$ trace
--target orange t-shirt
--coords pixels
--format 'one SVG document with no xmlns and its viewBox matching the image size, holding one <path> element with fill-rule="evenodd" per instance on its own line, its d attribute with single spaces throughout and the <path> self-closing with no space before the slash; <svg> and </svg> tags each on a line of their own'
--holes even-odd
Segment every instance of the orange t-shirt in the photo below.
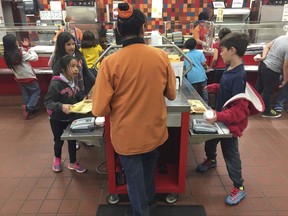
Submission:
<svg viewBox="0 0 288 216">
<path fill-rule="evenodd" d="M 193 38 L 196 40 L 206 41 L 205 34 L 207 34 L 209 30 L 207 28 L 203 27 L 199 24 L 194 28 L 193 33 Z M 202 49 L 202 45 L 197 44 L 196 49 Z"/>
<path fill-rule="evenodd" d="M 170 100 L 174 100 L 176 96 L 176 80 L 173 69 L 167 55 L 163 50 L 143 44 L 136 43 L 122 48 L 116 52 L 103 59 L 100 66 L 93 92 L 92 99 L 92 113 L 96 116 L 110 116 L 111 135 L 111 139 L 114 149 L 118 154 L 127 155 L 132 155 L 144 153 L 154 150 L 165 142 L 168 137 L 168 133 L 166 123 L 167 111 L 164 96 Z"/>
<path fill-rule="evenodd" d="M 80 29 L 76 28 L 75 29 L 75 35 L 72 35 L 75 37 L 76 34 L 76 42 L 80 43 L 82 41 L 83 35 L 82 31 Z M 57 31 L 55 36 L 53 38 L 53 42 L 56 42 L 57 38 L 60 33 L 65 31 L 65 29 L 61 29 Z"/>
</svg>

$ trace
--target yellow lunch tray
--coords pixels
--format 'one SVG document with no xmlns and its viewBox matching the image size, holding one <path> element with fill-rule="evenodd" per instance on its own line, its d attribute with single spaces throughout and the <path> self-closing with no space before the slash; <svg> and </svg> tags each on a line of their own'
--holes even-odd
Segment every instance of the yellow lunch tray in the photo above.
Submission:
<svg viewBox="0 0 288 216">
<path fill-rule="evenodd" d="M 207 110 L 206 108 L 200 100 L 188 100 L 188 102 L 190 105 L 190 113 L 203 113 Z"/>
<path fill-rule="evenodd" d="M 168 57 L 171 63 L 172 62 L 180 62 L 180 56 L 176 55 L 168 55 Z"/>
<path fill-rule="evenodd" d="M 86 114 L 92 111 L 92 100 L 90 99 L 85 99 L 77 103 L 72 105 L 70 108 L 70 112 L 75 113 Z"/>
</svg>

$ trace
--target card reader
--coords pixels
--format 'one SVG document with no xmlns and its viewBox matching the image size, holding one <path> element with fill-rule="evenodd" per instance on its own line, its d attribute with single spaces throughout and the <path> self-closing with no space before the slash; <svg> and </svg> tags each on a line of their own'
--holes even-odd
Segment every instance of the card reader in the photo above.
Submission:
<svg viewBox="0 0 288 216">
<path fill-rule="evenodd" d="M 70 130 L 74 132 L 88 132 L 94 130 L 96 127 L 95 121 L 95 117 L 87 117 L 83 118 L 77 119 L 72 122 L 70 126 Z"/>
<path fill-rule="evenodd" d="M 196 134 L 216 134 L 218 133 L 217 126 L 214 125 L 210 123 L 203 119 L 193 119 L 193 132 Z"/>
</svg>

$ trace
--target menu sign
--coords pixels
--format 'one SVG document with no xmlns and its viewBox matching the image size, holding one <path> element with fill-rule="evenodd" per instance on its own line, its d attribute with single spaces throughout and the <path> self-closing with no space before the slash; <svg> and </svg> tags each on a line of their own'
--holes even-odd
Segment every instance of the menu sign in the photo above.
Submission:
<svg viewBox="0 0 288 216">
<path fill-rule="evenodd" d="M 285 4 L 283 8 L 282 21 L 288 21 L 288 4 Z"/>
<path fill-rule="evenodd" d="M 243 0 L 233 0 L 232 4 L 232 8 L 243 8 Z"/>
</svg>

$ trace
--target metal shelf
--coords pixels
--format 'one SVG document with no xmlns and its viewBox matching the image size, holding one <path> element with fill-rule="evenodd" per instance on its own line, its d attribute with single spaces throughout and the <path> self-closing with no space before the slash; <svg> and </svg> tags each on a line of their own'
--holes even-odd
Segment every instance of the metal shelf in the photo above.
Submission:
<svg viewBox="0 0 288 216">
<path fill-rule="evenodd" d="M 54 31 L 52 32 L 59 30 L 60 28 L 56 26 L 0 26 L 0 31 L 16 32 L 27 31 Z"/>
<path fill-rule="evenodd" d="M 184 70 L 183 71 L 183 76 L 185 76 L 187 72 L 191 70 L 193 65 L 192 62 L 178 46 L 173 44 L 165 44 L 161 45 L 153 46 L 162 49 L 168 53 L 169 54 L 177 54 L 181 57 L 185 58 L 185 60 L 187 60 L 189 64 L 189 67 Z M 110 45 L 102 54 L 97 60 L 94 64 L 94 67 L 97 72 L 98 72 L 97 67 L 96 67 L 98 63 L 102 61 L 106 56 L 108 56 L 113 53 L 122 48 L 122 45 Z"/>
</svg>

